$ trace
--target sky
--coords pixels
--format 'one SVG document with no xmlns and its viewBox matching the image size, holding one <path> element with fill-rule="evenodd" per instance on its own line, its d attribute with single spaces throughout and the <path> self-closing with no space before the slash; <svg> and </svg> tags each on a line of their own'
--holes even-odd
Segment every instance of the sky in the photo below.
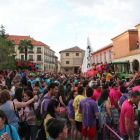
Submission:
<svg viewBox="0 0 140 140">
<path fill-rule="evenodd" d="M 87 37 L 89 37 L 93 50 L 95 51 L 111 43 L 112 43 L 111 39 L 129 29 L 135 29 L 135 26 L 140 23 L 140 0 L 0 0 L 0 25 L 4 25 L 6 32 L 10 35 L 26 35 L 31 37 L 38 41 L 40 41 L 48 45 L 56 52 L 56 57 L 57 55 L 60 60 L 60 56 L 59 52 L 65 49 L 77 46 L 85 50 L 87 43 Z"/>
</svg>

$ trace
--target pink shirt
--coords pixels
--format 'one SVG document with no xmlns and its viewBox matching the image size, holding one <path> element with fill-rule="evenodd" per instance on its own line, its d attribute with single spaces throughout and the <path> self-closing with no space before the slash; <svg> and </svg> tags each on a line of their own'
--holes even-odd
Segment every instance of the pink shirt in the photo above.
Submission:
<svg viewBox="0 0 140 140">
<path fill-rule="evenodd" d="M 132 88 L 131 92 L 135 91 L 139 91 L 140 89 L 140 85 L 138 86 L 137 86 L 133 88 Z"/>
<path fill-rule="evenodd" d="M 27 118 L 31 118 L 31 117 L 35 116 L 34 111 L 38 106 L 39 105 L 37 101 L 35 104 L 34 102 L 34 110 L 31 108 L 30 110 L 29 106 L 26 106 L 25 108 L 26 120 Z M 27 124 L 30 125 L 35 125 L 34 119 L 31 119 L 27 121 Z"/>
<path fill-rule="evenodd" d="M 115 106 L 116 109 L 117 107 L 115 103 L 114 100 L 115 98 L 118 102 L 119 99 L 117 91 L 113 89 L 111 89 L 110 92 L 109 96 L 110 98 L 111 105 L 113 105 Z"/>
<path fill-rule="evenodd" d="M 124 102 L 121 109 L 120 120 L 120 124 L 119 128 L 120 132 L 124 135 L 128 135 L 125 128 L 125 117 L 130 118 L 131 130 L 131 134 L 133 134 L 134 126 L 134 114 L 133 103 L 132 105 L 129 101 L 128 103 L 128 100 L 124 101 Z"/>
<path fill-rule="evenodd" d="M 100 96 L 101 95 L 101 91 L 99 91 L 95 89 L 92 97 L 93 100 L 97 101 L 97 100 Z"/>
<path fill-rule="evenodd" d="M 118 99 L 119 97 L 119 100 L 122 95 L 120 89 L 120 87 L 117 88 L 119 89 L 115 91 L 118 93 Z"/>
</svg>

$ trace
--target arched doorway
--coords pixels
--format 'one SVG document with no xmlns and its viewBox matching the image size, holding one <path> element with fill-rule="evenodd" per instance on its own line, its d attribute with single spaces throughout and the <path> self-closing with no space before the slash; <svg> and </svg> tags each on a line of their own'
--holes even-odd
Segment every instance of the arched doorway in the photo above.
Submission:
<svg viewBox="0 0 140 140">
<path fill-rule="evenodd" d="M 133 71 L 135 71 L 139 72 L 139 61 L 138 60 L 134 60 L 132 64 L 133 64 Z"/>
</svg>

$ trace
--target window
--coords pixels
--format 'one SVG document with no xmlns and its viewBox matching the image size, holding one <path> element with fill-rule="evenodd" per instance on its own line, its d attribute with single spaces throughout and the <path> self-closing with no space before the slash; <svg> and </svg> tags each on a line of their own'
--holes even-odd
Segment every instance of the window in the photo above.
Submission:
<svg viewBox="0 0 140 140">
<path fill-rule="evenodd" d="M 96 63 L 98 63 L 98 54 L 96 57 Z"/>
<path fill-rule="evenodd" d="M 66 61 L 66 64 L 69 64 L 69 61 Z"/>
<path fill-rule="evenodd" d="M 65 69 L 66 72 L 68 72 L 68 69 Z"/>
<path fill-rule="evenodd" d="M 24 55 L 21 55 L 21 60 L 24 60 Z"/>
<path fill-rule="evenodd" d="M 104 52 L 104 64 L 106 61 L 106 52 Z"/>
<path fill-rule="evenodd" d="M 102 54 L 100 54 L 100 64 L 102 61 Z"/>
<path fill-rule="evenodd" d="M 41 55 L 37 55 L 37 61 L 41 61 Z"/>
<path fill-rule="evenodd" d="M 16 52 L 16 50 L 14 46 L 13 47 L 13 51 Z"/>
<path fill-rule="evenodd" d="M 95 63 L 95 56 L 93 56 L 93 63 Z"/>
<path fill-rule="evenodd" d="M 76 53 L 76 56 L 79 56 L 79 53 Z"/>
<path fill-rule="evenodd" d="M 11 42 L 14 43 L 15 41 L 15 39 L 11 39 Z"/>
<path fill-rule="evenodd" d="M 33 52 L 33 49 L 28 49 L 28 52 Z"/>
<path fill-rule="evenodd" d="M 33 55 L 29 55 L 29 60 L 33 60 Z"/>
<path fill-rule="evenodd" d="M 110 63 L 112 59 L 111 58 L 111 50 L 109 50 L 109 61 Z"/>
<path fill-rule="evenodd" d="M 39 46 L 37 49 L 37 53 L 41 53 L 41 48 Z"/>
<path fill-rule="evenodd" d="M 69 56 L 69 53 L 66 53 L 66 56 Z"/>
</svg>

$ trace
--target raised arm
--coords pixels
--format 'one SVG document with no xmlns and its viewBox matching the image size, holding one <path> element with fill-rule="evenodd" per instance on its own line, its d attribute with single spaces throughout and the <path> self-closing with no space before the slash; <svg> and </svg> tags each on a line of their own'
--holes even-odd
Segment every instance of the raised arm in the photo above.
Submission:
<svg viewBox="0 0 140 140">
<path fill-rule="evenodd" d="M 134 78 L 127 84 L 128 87 L 134 82 L 138 75 L 137 73 L 136 73 Z"/>
</svg>

